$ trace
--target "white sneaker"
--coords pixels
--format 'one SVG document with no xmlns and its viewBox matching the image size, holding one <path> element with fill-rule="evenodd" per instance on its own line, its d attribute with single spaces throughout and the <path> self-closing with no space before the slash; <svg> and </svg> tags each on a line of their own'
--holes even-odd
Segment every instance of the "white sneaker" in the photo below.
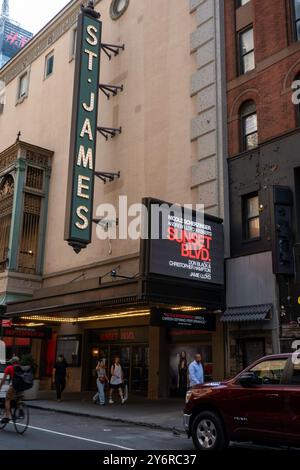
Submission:
<svg viewBox="0 0 300 470">
<path fill-rule="evenodd" d="M 109 401 L 109 404 L 114 404 L 114 402 L 111 398 Z"/>
<path fill-rule="evenodd" d="M 125 399 L 123 397 L 121 400 L 121 404 L 124 404 L 125 403 Z"/>
</svg>

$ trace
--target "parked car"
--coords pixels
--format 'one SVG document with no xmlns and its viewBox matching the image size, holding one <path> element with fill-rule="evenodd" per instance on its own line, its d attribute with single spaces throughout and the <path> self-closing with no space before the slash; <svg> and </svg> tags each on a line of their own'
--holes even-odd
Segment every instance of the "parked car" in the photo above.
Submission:
<svg viewBox="0 0 300 470">
<path fill-rule="evenodd" d="M 4 384 L 0 391 L 0 399 L 5 399 L 7 390 L 9 386 L 9 379 L 8 381 L 7 379 L 6 384 Z M 5 367 L 6 369 L 6 364 L 4 363 L 0 363 L 0 381 L 2 380 L 4 373 Z"/>
<path fill-rule="evenodd" d="M 230 441 L 245 442 L 251 441 L 257 444 L 300 447 L 300 362 L 291 354 L 280 354 L 263 357 L 248 367 L 234 378 L 223 382 L 207 383 L 196 387 L 187 392 L 184 413 L 184 425 L 189 437 L 192 437 L 195 447 L 199 450 L 208 451 L 221 450 L 227 447 Z"/>
</svg>

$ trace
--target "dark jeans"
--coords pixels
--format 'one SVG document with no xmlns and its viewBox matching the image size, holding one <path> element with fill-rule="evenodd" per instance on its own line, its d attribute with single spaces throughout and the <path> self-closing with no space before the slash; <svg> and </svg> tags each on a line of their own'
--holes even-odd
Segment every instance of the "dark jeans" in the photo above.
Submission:
<svg viewBox="0 0 300 470">
<path fill-rule="evenodd" d="M 64 390 L 66 386 L 66 380 L 65 378 L 57 377 L 55 379 L 55 385 L 56 389 L 57 399 L 61 399 L 61 395 Z"/>
</svg>

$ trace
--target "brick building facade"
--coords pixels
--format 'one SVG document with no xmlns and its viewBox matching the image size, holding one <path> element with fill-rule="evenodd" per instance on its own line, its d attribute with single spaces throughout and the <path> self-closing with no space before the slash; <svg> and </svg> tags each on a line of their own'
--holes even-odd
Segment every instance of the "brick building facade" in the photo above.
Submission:
<svg viewBox="0 0 300 470">
<path fill-rule="evenodd" d="M 245 0 L 241 1 L 225 0 L 226 69 L 227 79 L 228 147 L 229 193 L 231 213 L 231 257 L 227 262 L 227 311 L 224 317 L 228 322 L 228 369 L 232 372 L 263 353 L 288 349 L 299 334 L 297 323 L 298 314 L 292 292 L 297 293 L 297 264 L 294 259 L 298 236 L 295 222 L 298 218 L 297 191 L 300 137 L 299 130 L 298 107 L 292 103 L 292 84 L 300 72 L 300 44 L 297 32 L 300 3 L 294 0 L 263 0 Z M 284 214 L 285 234 L 282 242 L 277 215 L 281 209 Z"/>
</svg>

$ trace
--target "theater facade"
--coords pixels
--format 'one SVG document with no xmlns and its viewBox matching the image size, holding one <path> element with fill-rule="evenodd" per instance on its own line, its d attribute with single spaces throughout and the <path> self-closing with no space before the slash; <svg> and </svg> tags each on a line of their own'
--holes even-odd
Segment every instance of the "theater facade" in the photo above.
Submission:
<svg viewBox="0 0 300 470">
<path fill-rule="evenodd" d="M 120 356 L 131 393 L 141 393 L 153 399 L 184 394 L 187 380 L 187 366 L 196 352 L 202 352 L 207 379 L 222 379 L 225 375 L 223 325 L 219 320 L 225 307 L 224 292 L 224 256 L 228 231 L 226 198 L 223 121 L 225 117 L 221 96 L 222 65 L 219 59 L 220 12 L 218 7 L 203 11 L 199 2 L 167 2 L 156 0 L 150 2 L 107 0 L 95 0 L 91 13 L 87 1 L 73 0 L 51 21 L 8 63 L 0 71 L 0 80 L 5 84 L 0 115 L 0 310 L 8 322 L 1 327 L 9 354 L 31 352 L 39 365 L 40 389 L 49 389 L 53 364 L 58 353 L 63 353 L 71 367 L 69 390 L 78 391 L 95 389 L 95 363 L 104 356 L 109 367 L 115 355 Z M 173 203 L 177 203 L 177 211 L 185 205 L 204 205 L 205 219 L 198 224 L 193 210 L 184 217 L 175 210 L 160 237 L 130 237 L 122 232 L 121 217 L 127 214 L 126 228 L 132 223 L 137 205 L 143 204 L 147 209 L 164 201 L 162 216 Z M 102 207 L 106 204 L 117 209 L 115 214 L 105 215 Z M 153 218 L 148 210 L 147 228 L 152 226 Z M 209 45 L 209 54 L 200 52 Z"/>
<path fill-rule="evenodd" d="M 175 212 L 168 213 L 171 204 L 145 197 L 143 202 L 150 212 L 154 204 L 161 207 L 161 215 L 166 221 L 165 228 L 162 221 L 159 239 L 144 238 L 140 240 L 140 251 L 136 259 L 137 273 L 132 269 L 132 275 L 124 275 L 124 270 L 116 267 L 105 275 L 88 281 L 78 280 L 67 285 L 40 290 L 30 300 L 9 304 L 7 314 L 15 323 L 15 328 L 37 325 L 37 329 L 45 332 L 51 330 L 51 335 L 40 339 L 41 374 L 43 387 L 47 387 L 47 376 L 56 355 L 63 352 L 71 368 L 72 390 L 93 390 L 95 386 L 95 367 L 98 359 L 105 358 L 109 366 L 116 355 L 120 356 L 130 393 L 146 394 L 151 398 L 183 395 L 188 381 L 187 367 L 196 352 L 202 353 L 207 381 L 224 377 L 223 329 L 219 319 L 224 309 L 224 246 L 222 221 L 206 214 L 203 223 L 196 222 L 196 212 L 188 210 L 182 218 L 182 207 L 178 206 Z M 151 214 L 148 228 L 151 235 Z M 134 266 L 134 259 L 129 259 L 130 264 Z"/>
</svg>

